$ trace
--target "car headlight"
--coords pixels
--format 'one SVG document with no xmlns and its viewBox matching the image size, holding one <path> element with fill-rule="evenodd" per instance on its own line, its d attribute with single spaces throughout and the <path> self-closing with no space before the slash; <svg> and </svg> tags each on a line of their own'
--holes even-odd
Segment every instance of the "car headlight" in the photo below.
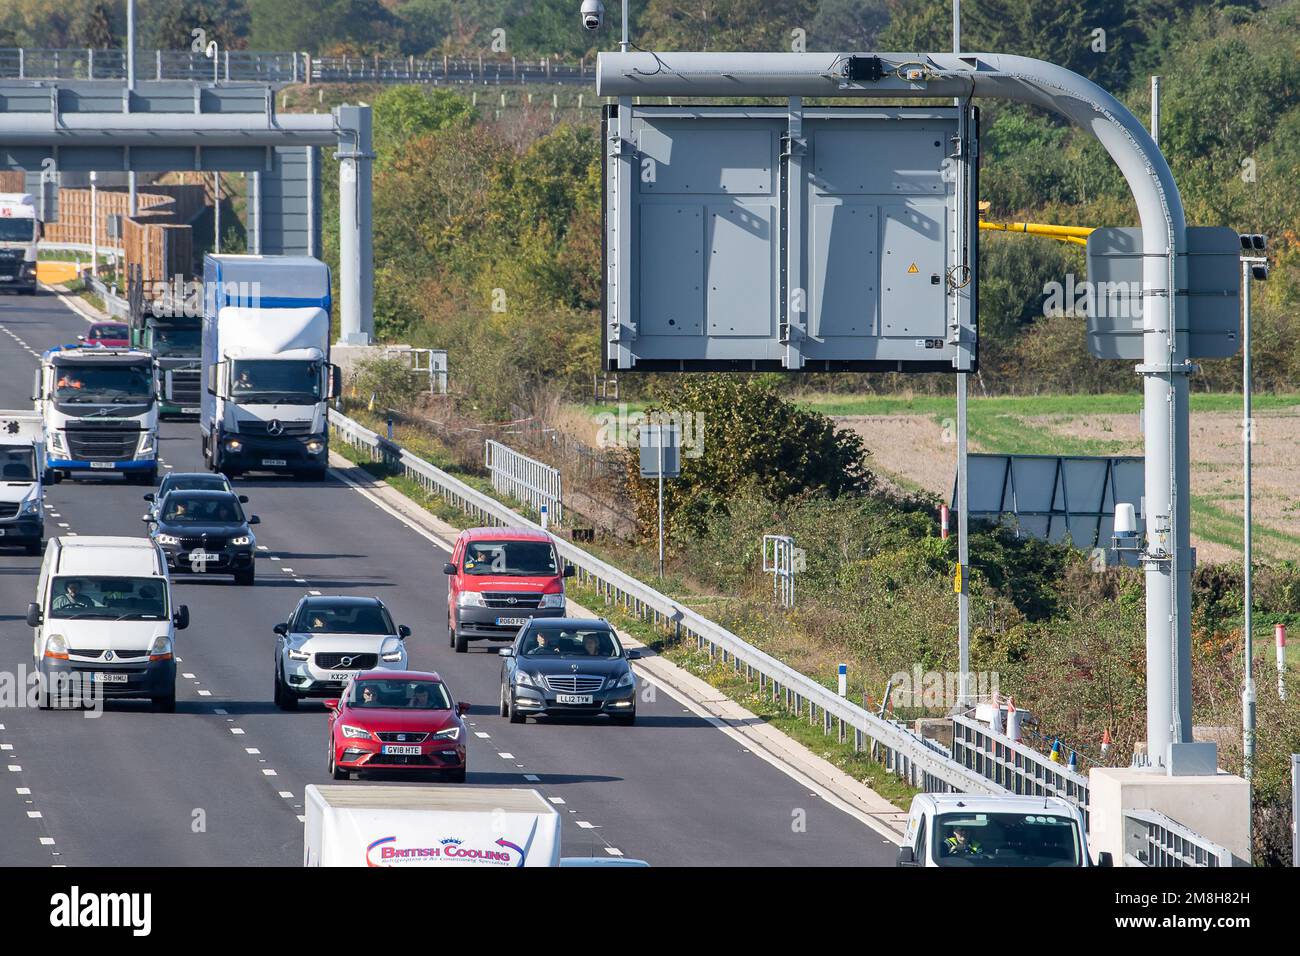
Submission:
<svg viewBox="0 0 1300 956">
<path fill-rule="evenodd" d="M 34 513 L 38 510 L 41 500 L 37 495 L 24 500 L 21 505 L 19 514 L 29 514 Z"/>
<path fill-rule="evenodd" d="M 230 539 L 230 544 L 234 546 L 247 546 L 251 544 L 252 540 L 251 535 L 242 535 Z"/>
<path fill-rule="evenodd" d="M 433 734 L 435 739 L 458 740 L 460 735 L 460 731 L 459 727 L 451 727 Z"/>
<path fill-rule="evenodd" d="M 154 640 L 150 648 L 149 655 L 150 661 L 154 661 L 167 660 L 171 659 L 173 646 L 170 638 L 165 635 L 158 635 Z"/>
<path fill-rule="evenodd" d="M 175 536 L 167 534 L 158 534 L 155 539 L 158 544 L 169 546 L 178 546 L 180 543 L 180 539 Z"/>
<path fill-rule="evenodd" d="M 343 724 L 341 728 L 344 737 L 352 739 L 370 739 L 371 735 L 369 731 L 361 728 Z"/>
<path fill-rule="evenodd" d="M 310 660 L 310 653 L 292 646 L 287 649 L 287 655 L 290 660 L 304 662 Z"/>
<path fill-rule="evenodd" d="M 140 438 L 137 456 L 138 457 L 154 454 L 154 437 L 152 432 L 145 432 Z"/>
<path fill-rule="evenodd" d="M 539 605 L 540 608 L 563 608 L 565 605 L 565 596 L 563 592 L 543 594 Z"/>
<path fill-rule="evenodd" d="M 612 685 L 619 688 L 634 686 L 635 682 L 634 674 L 630 670 L 617 679 L 616 683 Z"/>
<path fill-rule="evenodd" d="M 232 438 L 225 441 L 224 445 L 227 451 L 234 452 L 239 452 L 242 448 L 242 442 L 237 439 Z"/>
<path fill-rule="evenodd" d="M 318 454 L 325 447 L 323 442 L 319 440 L 313 439 L 306 443 L 306 450 L 311 454 Z"/>
<path fill-rule="evenodd" d="M 484 597 L 480 592 L 462 591 L 458 594 L 457 603 L 459 607 L 485 607 Z"/>
<path fill-rule="evenodd" d="M 45 657 L 66 660 L 68 656 L 68 646 L 64 636 L 57 634 L 52 634 L 47 638 L 44 654 Z"/>
<path fill-rule="evenodd" d="M 387 638 L 381 648 L 381 657 L 384 662 L 400 662 L 403 657 L 403 648 L 402 641 L 397 638 Z"/>
</svg>

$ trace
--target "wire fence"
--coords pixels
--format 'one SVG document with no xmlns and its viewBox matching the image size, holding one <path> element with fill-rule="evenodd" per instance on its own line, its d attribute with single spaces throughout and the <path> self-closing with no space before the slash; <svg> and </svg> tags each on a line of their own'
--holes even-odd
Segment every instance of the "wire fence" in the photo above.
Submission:
<svg viewBox="0 0 1300 956">
<path fill-rule="evenodd" d="M 538 514 L 546 513 L 549 519 L 547 524 L 563 524 L 563 483 L 561 475 L 557 469 L 522 454 L 499 442 L 490 439 L 485 441 L 485 466 L 490 473 L 493 488 L 531 506 Z"/>
</svg>

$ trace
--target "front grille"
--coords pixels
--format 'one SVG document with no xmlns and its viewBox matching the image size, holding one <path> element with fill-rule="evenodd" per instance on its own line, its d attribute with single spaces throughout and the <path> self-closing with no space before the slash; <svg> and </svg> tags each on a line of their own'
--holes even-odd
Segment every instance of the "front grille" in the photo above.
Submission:
<svg viewBox="0 0 1300 956">
<path fill-rule="evenodd" d="M 411 744 L 422 743 L 429 735 L 424 732 L 377 732 L 376 735 L 383 742 L 388 743 Z"/>
<path fill-rule="evenodd" d="M 0 503 L 0 518 L 11 518 L 17 515 L 20 507 L 20 503 Z"/>
<path fill-rule="evenodd" d="M 606 680 L 602 677 L 582 675 L 558 675 L 556 676 L 545 676 L 544 679 L 547 689 L 560 693 L 569 693 L 588 694 L 600 690 Z"/>
<path fill-rule="evenodd" d="M 143 658 L 149 654 L 148 649 L 125 649 L 113 651 L 114 659 L 122 660 Z M 103 649 L 73 649 L 68 650 L 69 655 L 89 659 L 101 659 L 105 652 Z"/>
<path fill-rule="evenodd" d="M 224 537 L 180 537 L 180 547 L 186 550 L 220 550 L 227 547 L 228 539 Z"/>
<path fill-rule="evenodd" d="M 402 755 L 376 754 L 367 763 L 373 765 L 429 766 L 434 762 L 430 755 Z"/>
<path fill-rule="evenodd" d="M 483 596 L 486 607 L 493 608 L 526 609 L 534 609 L 540 607 L 541 595 L 536 593 L 522 592 L 484 592 Z"/>
<path fill-rule="evenodd" d="M 366 670 L 376 666 L 378 659 L 378 655 L 374 653 L 363 653 L 353 654 L 320 652 L 314 656 L 316 666 L 328 670 L 340 669 L 353 670 Z M 343 664 L 345 658 L 349 659 L 349 663 Z"/>
<path fill-rule="evenodd" d="M 86 422 L 68 424 L 65 431 L 70 456 L 75 460 L 105 461 L 133 460 L 139 441 L 140 431 L 139 426 L 125 427 L 115 424 L 109 426 L 97 425 Z"/>
<path fill-rule="evenodd" d="M 241 421 L 238 427 L 239 433 L 244 435 L 270 437 L 301 436 L 311 435 L 312 431 L 311 422 L 279 422 L 282 429 L 277 435 L 272 435 L 269 422 L 247 421 Z"/>
<path fill-rule="evenodd" d="M 177 404 L 185 406 L 197 406 L 200 402 L 201 377 L 199 371 L 179 370 L 172 370 L 172 401 Z"/>
</svg>

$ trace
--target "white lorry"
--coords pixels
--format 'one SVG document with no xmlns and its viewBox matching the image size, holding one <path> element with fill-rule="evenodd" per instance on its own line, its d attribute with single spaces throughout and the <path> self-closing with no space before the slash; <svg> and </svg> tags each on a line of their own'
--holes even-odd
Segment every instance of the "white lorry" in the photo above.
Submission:
<svg viewBox="0 0 1300 956">
<path fill-rule="evenodd" d="M 14 288 L 31 294 L 36 291 L 37 280 L 36 273 L 38 242 L 41 236 L 41 223 L 33 195 L 24 193 L 0 193 L 0 288 Z"/>
<path fill-rule="evenodd" d="M 535 790 L 503 788 L 307 785 L 305 792 L 304 866 L 359 866 L 378 867 L 447 866 L 542 867 L 559 865 L 561 823 L 558 811 Z"/>
<path fill-rule="evenodd" d="M 158 417 L 157 380 L 152 354 L 140 350 L 70 345 L 47 349 L 36 373 L 33 399 L 44 424 L 48 469 L 54 473 L 121 474 L 128 480 L 153 486 L 157 482 Z"/>
<path fill-rule="evenodd" d="M 189 626 L 189 611 L 185 605 L 174 606 L 166 562 L 159 548 L 148 538 L 87 536 L 50 538 L 38 579 L 35 599 L 28 607 L 26 621 L 33 630 L 33 661 L 41 686 L 40 704 L 45 709 L 65 701 L 82 703 L 107 697 L 149 698 L 157 711 L 174 712 L 176 699 L 175 632 Z"/>
<path fill-rule="evenodd" d="M 200 408 L 200 430 L 204 455 L 210 469 L 234 476 L 247 471 L 287 472 L 306 479 L 323 479 L 328 463 L 328 400 L 338 392 L 342 376 L 329 359 L 331 289 L 329 267 L 314 258 L 301 256 L 207 255 L 204 261 L 204 309 L 202 333 L 202 364 L 204 380 Z"/>
<path fill-rule="evenodd" d="M 1107 867 L 1113 864 L 1109 853 L 1100 853 L 1095 863 L 1089 855 L 1085 819 L 1077 806 L 1059 797 L 1007 795 L 989 796 L 954 793 L 921 793 L 912 799 L 903 842 L 898 851 L 897 865 L 913 867 Z"/>
<path fill-rule="evenodd" d="M 0 410 L 0 545 L 21 545 L 29 555 L 41 554 L 44 534 L 44 487 L 43 478 L 46 466 L 42 419 L 40 415 L 24 410 Z"/>
</svg>

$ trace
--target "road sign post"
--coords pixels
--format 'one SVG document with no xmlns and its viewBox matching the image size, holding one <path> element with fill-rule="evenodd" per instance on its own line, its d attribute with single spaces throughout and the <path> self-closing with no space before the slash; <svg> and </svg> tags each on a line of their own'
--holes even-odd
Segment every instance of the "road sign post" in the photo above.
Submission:
<svg viewBox="0 0 1300 956">
<path fill-rule="evenodd" d="M 640 426 L 640 473 L 643 478 L 653 478 L 657 479 L 658 527 L 658 574 L 661 579 L 664 573 L 665 553 L 664 479 L 680 475 L 680 426 L 675 422 L 656 422 Z"/>
</svg>

